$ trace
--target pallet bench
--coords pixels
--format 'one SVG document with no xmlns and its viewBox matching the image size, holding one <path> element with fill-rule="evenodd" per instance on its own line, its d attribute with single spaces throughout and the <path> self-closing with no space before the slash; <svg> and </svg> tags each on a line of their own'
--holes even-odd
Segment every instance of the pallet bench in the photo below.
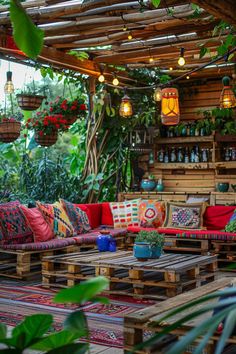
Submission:
<svg viewBox="0 0 236 354">
<path fill-rule="evenodd" d="M 76 282 L 100 275 L 106 276 L 110 281 L 108 293 L 131 295 L 138 297 L 146 297 L 160 299 L 165 299 L 176 295 L 185 291 L 202 285 L 203 282 L 214 281 L 217 268 L 217 256 L 211 256 L 188 255 L 178 254 L 167 254 L 162 256 L 158 259 L 151 259 L 145 262 L 140 262 L 134 257 L 132 252 L 126 251 L 118 251 L 114 253 L 107 252 L 101 253 L 94 251 L 81 254 L 76 253 L 67 255 L 47 257 L 43 258 L 42 271 L 43 286 L 73 286 Z"/>
<path fill-rule="evenodd" d="M 157 333 L 167 325 L 172 323 L 180 317 L 181 318 L 191 311 L 191 309 L 183 311 L 180 315 L 175 316 L 174 319 L 170 319 L 161 325 L 163 326 L 158 325 L 157 321 L 171 310 L 172 310 L 198 298 L 231 285 L 236 286 L 236 278 L 230 277 L 226 277 L 217 280 L 213 282 L 185 293 L 178 295 L 172 299 L 167 300 L 134 312 L 125 316 L 124 321 L 124 345 L 125 353 L 128 353 L 134 346 L 144 343 L 145 333 Z M 199 324 L 206 317 L 205 313 L 203 317 L 197 318 L 186 324 L 182 327 L 177 329 L 171 333 L 171 338 L 168 337 L 166 341 L 169 346 L 170 341 L 175 341 L 180 337 L 186 334 L 191 329 Z M 209 342 L 203 354 L 213 354 L 215 345 L 218 338 L 216 334 Z M 136 353 L 142 354 L 157 352 L 152 348 L 148 348 L 146 349 L 140 350 L 133 352 Z M 165 353 L 165 344 L 164 342 L 162 351 L 160 345 L 158 348 L 158 353 Z M 231 337 L 228 342 L 236 345 L 236 337 Z M 234 347 L 234 351 L 231 353 L 236 353 L 236 347 Z M 185 353 L 192 353 L 192 351 L 190 350 Z M 198 305 L 198 307 L 202 305 Z"/>
</svg>

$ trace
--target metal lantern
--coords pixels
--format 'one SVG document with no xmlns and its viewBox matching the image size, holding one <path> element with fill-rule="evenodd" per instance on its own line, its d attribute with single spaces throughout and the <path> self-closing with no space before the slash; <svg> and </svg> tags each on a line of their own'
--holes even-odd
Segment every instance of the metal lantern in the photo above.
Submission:
<svg viewBox="0 0 236 354">
<path fill-rule="evenodd" d="M 7 74 L 7 81 L 4 87 L 4 90 L 5 94 L 12 94 L 14 91 L 14 86 L 12 80 L 12 73 L 11 71 L 7 71 L 6 76 Z"/>
<path fill-rule="evenodd" d="M 220 107 L 223 108 L 231 108 L 236 107 L 236 99 L 233 91 L 230 85 L 230 77 L 226 76 L 222 78 L 223 87 L 220 98 Z"/>
<path fill-rule="evenodd" d="M 125 117 L 125 118 L 128 117 L 132 116 L 133 112 L 133 109 L 130 97 L 129 96 L 125 94 L 121 101 L 121 106 L 120 104 L 119 112 L 120 116 Z"/>
<path fill-rule="evenodd" d="M 160 87 L 157 87 L 154 92 L 154 96 L 152 97 L 154 97 L 154 101 L 159 102 L 157 101 L 161 101 L 162 97 L 162 92 Z"/>
<path fill-rule="evenodd" d="M 179 123 L 180 115 L 179 109 L 178 90 L 175 88 L 166 88 L 162 90 L 162 97 L 161 116 L 162 124 L 165 125 L 176 125 Z"/>
</svg>

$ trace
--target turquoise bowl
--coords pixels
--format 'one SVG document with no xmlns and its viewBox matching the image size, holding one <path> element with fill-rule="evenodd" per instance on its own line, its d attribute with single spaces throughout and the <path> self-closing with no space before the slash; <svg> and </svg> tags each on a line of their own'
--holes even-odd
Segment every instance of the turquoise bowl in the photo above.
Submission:
<svg viewBox="0 0 236 354">
<path fill-rule="evenodd" d="M 229 183 L 218 183 L 217 186 L 217 190 L 220 192 L 227 192 L 229 188 Z"/>
<path fill-rule="evenodd" d="M 155 180 L 147 179 L 142 179 L 141 184 L 140 186 L 142 190 L 147 191 L 151 191 L 155 189 L 156 185 L 156 184 Z"/>
</svg>

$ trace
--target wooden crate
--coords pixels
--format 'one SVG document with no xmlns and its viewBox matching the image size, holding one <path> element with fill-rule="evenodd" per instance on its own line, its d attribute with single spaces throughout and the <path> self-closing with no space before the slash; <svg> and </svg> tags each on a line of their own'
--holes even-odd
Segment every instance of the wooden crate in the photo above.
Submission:
<svg viewBox="0 0 236 354">
<path fill-rule="evenodd" d="M 236 243 L 231 241 L 211 241 L 212 249 L 211 253 L 218 256 L 218 260 L 221 268 L 225 270 L 234 271 L 236 271 L 236 262 L 235 264 L 236 258 Z"/>
<path fill-rule="evenodd" d="M 168 320 L 168 322 L 162 323 L 162 327 L 158 326 L 157 321 L 168 312 L 189 302 L 213 292 L 224 288 L 232 284 L 236 285 L 236 278 L 228 277 L 219 279 L 211 283 L 185 293 L 179 295 L 173 298 L 163 302 L 160 302 L 156 304 L 129 314 L 124 317 L 124 342 L 125 354 L 136 345 L 143 343 L 144 339 L 144 334 L 147 332 L 158 333 L 164 326 L 172 323 L 178 319 L 176 318 L 182 317 L 191 311 L 191 309 L 184 311 L 173 319 Z M 182 327 L 175 330 L 172 334 L 173 335 L 172 340 L 173 340 L 186 334 L 191 329 L 199 324 L 204 319 L 206 319 L 206 313 L 203 316 L 186 324 Z M 210 339 L 208 344 L 203 354 L 213 354 L 214 352 L 215 340 L 217 340 L 219 336 L 215 336 Z M 153 348 L 136 351 L 133 353 L 157 353 L 157 351 L 153 350 Z M 236 337 L 232 337 L 228 342 L 236 344 Z M 191 347 L 190 349 L 184 353 L 192 353 Z M 163 353 L 160 349 L 158 353 Z M 236 353 L 235 349 L 232 353 Z M 168 337 L 168 343 L 170 342 Z"/>
<path fill-rule="evenodd" d="M 106 276 L 110 281 L 108 293 L 127 294 L 142 297 L 149 297 L 161 299 L 174 296 L 185 291 L 202 285 L 203 282 L 214 280 L 217 267 L 217 256 L 206 256 L 175 254 L 166 254 L 157 259 L 153 259 L 143 262 L 138 261 L 134 256 L 132 252 L 124 251 L 119 251 L 115 253 L 106 252 L 100 253 L 95 251 L 82 254 L 75 253 L 71 255 L 47 257 L 43 258 L 42 273 L 44 286 L 69 286 L 74 285 L 76 281 L 84 280 L 95 276 L 102 275 Z"/>
</svg>

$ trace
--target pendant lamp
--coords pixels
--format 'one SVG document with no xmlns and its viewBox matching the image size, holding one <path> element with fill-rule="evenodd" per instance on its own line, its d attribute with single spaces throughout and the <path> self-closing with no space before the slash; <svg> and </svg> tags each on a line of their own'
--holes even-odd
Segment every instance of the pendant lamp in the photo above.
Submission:
<svg viewBox="0 0 236 354">
<path fill-rule="evenodd" d="M 178 90 L 175 88 L 165 88 L 163 89 L 162 90 L 162 99 L 161 112 L 161 116 L 162 124 L 165 125 L 176 125 L 179 123 L 180 115 L 179 109 Z"/>
<path fill-rule="evenodd" d="M 222 78 L 223 87 L 220 98 L 220 107 L 223 108 L 231 108 L 236 107 L 236 99 L 233 91 L 230 85 L 230 77 L 226 76 Z"/>
<path fill-rule="evenodd" d="M 7 81 L 4 87 L 4 90 L 5 94 L 12 94 L 14 91 L 14 86 L 12 80 L 12 73 L 11 71 L 7 71 L 6 76 L 7 74 Z"/>
<path fill-rule="evenodd" d="M 130 97 L 126 94 L 125 94 L 122 99 L 121 102 L 120 109 L 119 107 L 119 112 L 120 116 L 124 117 L 125 118 L 132 116 L 133 112 L 133 110 L 132 103 Z"/>
<path fill-rule="evenodd" d="M 157 101 L 161 101 L 162 97 L 162 92 L 160 87 L 157 87 L 154 92 L 154 97 L 153 95 L 154 101 L 159 102 Z"/>
</svg>

